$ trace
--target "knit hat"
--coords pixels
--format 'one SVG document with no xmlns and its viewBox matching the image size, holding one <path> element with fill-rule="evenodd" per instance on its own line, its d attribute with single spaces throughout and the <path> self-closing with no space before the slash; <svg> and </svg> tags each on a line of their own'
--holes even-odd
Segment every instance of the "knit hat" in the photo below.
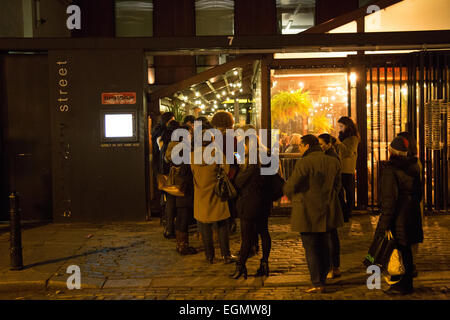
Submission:
<svg viewBox="0 0 450 320">
<path fill-rule="evenodd" d="M 408 146 L 409 144 L 407 139 L 398 136 L 391 142 L 390 147 L 392 149 L 400 154 L 404 154 L 406 157 L 408 150 Z"/>
<path fill-rule="evenodd" d="M 234 120 L 233 116 L 230 112 L 224 111 L 219 111 L 214 114 L 214 115 L 211 120 L 211 124 L 216 128 L 233 128 L 234 122 Z"/>
</svg>

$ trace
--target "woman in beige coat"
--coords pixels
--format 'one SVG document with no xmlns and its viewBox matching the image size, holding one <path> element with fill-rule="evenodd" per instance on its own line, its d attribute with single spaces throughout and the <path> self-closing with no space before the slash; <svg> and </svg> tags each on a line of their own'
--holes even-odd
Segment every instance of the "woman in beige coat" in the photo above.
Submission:
<svg viewBox="0 0 450 320">
<path fill-rule="evenodd" d="M 348 222 L 351 215 L 355 200 L 355 174 L 357 159 L 358 145 L 360 141 L 360 137 L 355 123 L 348 117 L 344 116 L 338 120 L 339 130 L 339 136 L 336 142 L 336 149 L 341 160 L 342 170 L 342 188 L 339 195 L 345 222 Z"/>
<path fill-rule="evenodd" d="M 218 233 L 221 253 L 225 263 L 229 263 L 233 262 L 229 245 L 229 226 L 228 224 L 230 213 L 227 201 L 223 201 L 215 194 L 214 190 L 217 180 L 217 176 L 218 164 L 206 164 L 202 158 L 202 164 L 191 164 L 191 169 L 193 174 L 194 190 L 194 217 L 198 222 L 205 250 L 206 259 L 212 264 L 214 262 L 215 254 L 213 239 L 213 224 L 216 223 L 218 228 Z M 225 158 L 222 166 L 227 174 L 229 166 L 225 164 Z M 205 148 L 203 145 L 202 150 L 202 155 Z M 191 159 L 195 159 L 193 153 Z"/>
</svg>

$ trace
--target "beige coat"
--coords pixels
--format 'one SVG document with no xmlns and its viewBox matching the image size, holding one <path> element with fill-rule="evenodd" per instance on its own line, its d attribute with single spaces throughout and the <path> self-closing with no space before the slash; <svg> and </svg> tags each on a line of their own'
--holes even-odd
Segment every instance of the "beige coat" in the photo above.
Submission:
<svg viewBox="0 0 450 320">
<path fill-rule="evenodd" d="M 194 190 L 194 218 L 198 221 L 204 223 L 210 223 L 224 220 L 230 217 L 230 213 L 227 201 L 221 201 L 219 197 L 215 194 L 214 189 L 217 179 L 217 164 L 213 164 L 209 165 L 204 163 L 202 164 L 191 164 L 192 174 L 193 172 Z M 229 172 L 229 165 L 223 164 L 225 172 Z M 191 153 L 191 159 L 193 163 L 194 157 Z"/>
<path fill-rule="evenodd" d="M 341 160 L 342 169 L 342 173 L 349 174 L 355 174 L 357 159 L 357 155 L 359 140 L 359 138 L 355 136 L 351 136 L 344 139 L 342 143 L 336 145 L 336 149 L 338 153 Z"/>
</svg>

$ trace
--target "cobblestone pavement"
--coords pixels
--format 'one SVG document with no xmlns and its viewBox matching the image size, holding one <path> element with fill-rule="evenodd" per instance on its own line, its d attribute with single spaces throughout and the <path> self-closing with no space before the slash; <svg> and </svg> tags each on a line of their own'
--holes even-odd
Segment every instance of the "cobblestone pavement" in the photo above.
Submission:
<svg viewBox="0 0 450 320">
<path fill-rule="evenodd" d="M 339 231 L 341 243 L 341 279 L 330 281 L 328 294 L 307 294 L 303 291 L 310 286 L 309 275 L 299 234 L 290 232 L 289 217 L 271 217 L 270 222 L 270 231 L 272 239 L 272 249 L 270 259 L 270 277 L 264 279 L 252 277 L 259 265 L 259 257 L 251 257 L 247 264 L 249 279 L 232 280 L 226 276 L 235 266 L 223 264 L 216 244 L 217 263 L 211 265 L 206 262 L 202 245 L 193 229 L 190 237 L 192 245 L 200 250 L 197 255 L 181 256 L 175 252 L 175 240 L 168 240 L 163 238 L 159 219 L 140 223 L 88 224 L 51 224 L 27 230 L 23 232 L 25 270 L 12 272 L 8 270 L 9 233 L 0 233 L 0 299 L 195 299 L 250 299 L 254 300 L 275 299 L 393 299 L 379 290 L 368 290 L 366 284 L 367 275 L 361 262 L 369 247 L 378 217 L 369 215 L 357 215 Z M 416 292 L 406 299 L 449 299 L 450 279 L 450 215 L 426 217 L 424 223 L 425 241 L 420 247 L 416 260 L 419 276 L 415 281 Z M 69 265 L 79 265 L 81 272 L 82 290 L 67 290 L 66 283 L 68 276 L 66 270 Z M 239 232 L 231 236 L 232 253 L 239 250 Z M 388 287 L 383 283 L 383 290 Z"/>
</svg>

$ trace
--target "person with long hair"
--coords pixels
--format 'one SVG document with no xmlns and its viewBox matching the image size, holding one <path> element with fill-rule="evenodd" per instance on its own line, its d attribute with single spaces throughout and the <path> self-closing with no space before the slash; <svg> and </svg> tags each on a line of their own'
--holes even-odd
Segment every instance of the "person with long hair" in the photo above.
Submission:
<svg viewBox="0 0 450 320">
<path fill-rule="evenodd" d="M 286 153 L 299 153 L 299 146 L 301 143 L 301 136 L 300 134 L 296 134 L 294 133 L 291 138 L 287 147 L 284 151 Z"/>
<path fill-rule="evenodd" d="M 189 245 L 189 235 L 188 230 L 190 221 L 193 219 L 193 203 L 194 193 L 193 178 L 190 166 L 190 164 L 180 163 L 182 164 L 176 165 L 172 160 L 172 152 L 175 146 L 176 146 L 181 142 L 175 141 L 170 141 L 165 153 L 165 158 L 171 167 L 178 167 L 177 173 L 174 179 L 180 186 L 180 191 L 182 191 L 184 195 L 180 196 L 174 196 L 175 200 L 175 221 L 176 251 L 181 255 L 197 254 L 197 250 Z M 187 125 L 183 125 L 178 128 L 189 131 L 190 127 Z"/>
<path fill-rule="evenodd" d="M 342 116 L 338 121 L 339 129 L 339 135 L 336 141 L 336 149 L 341 160 L 342 174 L 342 185 L 343 187 L 339 195 L 345 222 L 348 222 L 353 210 L 355 199 L 355 175 L 358 147 L 360 140 L 360 136 L 356 126 L 352 119 L 346 116 Z"/>
<path fill-rule="evenodd" d="M 242 275 L 247 279 L 247 273 L 246 262 L 255 243 L 255 238 L 261 237 L 262 251 L 262 258 L 260 261 L 260 266 L 256 273 L 256 276 L 269 276 L 269 258 L 271 247 L 271 239 L 268 227 L 268 219 L 271 209 L 271 201 L 269 176 L 265 175 L 261 175 L 261 164 L 259 159 L 256 164 L 250 164 L 250 154 L 256 151 L 258 156 L 260 148 L 264 148 L 260 143 L 258 137 L 251 133 L 244 138 L 245 156 L 244 163 L 239 165 L 239 170 L 235 178 L 234 182 L 238 192 L 238 197 L 236 203 L 237 212 L 240 219 L 241 235 L 241 247 L 238 261 L 236 263 L 236 270 L 229 276 L 237 280 Z M 247 125 L 242 128 L 244 132 L 250 129 L 254 129 L 252 125 Z M 256 141 L 256 145 L 251 143 L 252 140 Z M 249 150 L 254 148 L 256 150 Z"/>
<path fill-rule="evenodd" d="M 340 267 L 340 245 L 339 236 L 337 228 L 330 230 L 330 236 L 329 240 L 330 246 L 330 270 L 327 276 L 327 279 L 333 279 L 337 278 L 341 276 Z M 321 147 L 325 154 L 330 156 L 336 159 L 340 162 L 340 158 L 335 151 L 333 144 L 336 139 L 329 134 L 325 133 L 318 136 L 319 142 Z"/>
<path fill-rule="evenodd" d="M 176 207 L 176 197 L 168 193 L 164 192 L 165 199 L 166 199 L 165 203 L 164 212 L 165 219 L 163 235 L 165 238 L 170 239 L 175 238 L 175 229 Z M 180 127 L 180 123 L 174 120 L 170 120 L 167 124 L 165 129 L 162 134 L 160 141 L 161 146 L 160 155 L 160 166 L 162 174 L 169 174 L 171 164 L 166 158 L 166 151 L 171 141 L 171 137 L 173 132 Z"/>
</svg>

